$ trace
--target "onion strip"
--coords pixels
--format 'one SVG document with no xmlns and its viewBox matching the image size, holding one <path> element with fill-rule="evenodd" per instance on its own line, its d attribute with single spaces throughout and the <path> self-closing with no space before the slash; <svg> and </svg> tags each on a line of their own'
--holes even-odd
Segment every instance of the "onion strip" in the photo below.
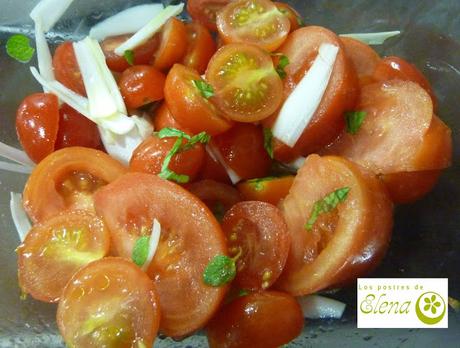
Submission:
<svg viewBox="0 0 460 348">
<path fill-rule="evenodd" d="M 341 34 L 338 36 L 344 37 L 348 37 L 353 38 L 369 45 L 379 45 L 383 44 L 386 40 L 392 37 L 400 35 L 401 31 L 386 31 L 386 32 L 364 33 L 357 33 Z"/>
<path fill-rule="evenodd" d="M 23 242 L 27 234 L 31 228 L 31 224 L 23 207 L 22 202 L 22 195 L 19 193 L 10 192 L 10 207 L 11 215 L 19 237 L 20 241 Z"/>
<path fill-rule="evenodd" d="M 208 153 L 211 157 L 213 159 L 218 162 L 223 166 L 227 173 L 230 179 L 233 184 L 236 184 L 242 180 L 234 170 L 230 168 L 223 158 L 223 157 L 220 152 L 216 147 L 211 144 L 207 144 L 205 148 Z"/>
<path fill-rule="evenodd" d="M 32 167 L 36 164 L 29 158 L 25 152 L 8 145 L 4 143 L 0 142 L 0 157 L 2 157 L 23 165 Z"/>
<path fill-rule="evenodd" d="M 0 170 L 10 171 L 11 172 L 23 174 L 29 174 L 32 172 L 33 168 L 29 166 L 24 166 L 26 165 L 12 163 L 8 162 L 0 161 Z"/>
<path fill-rule="evenodd" d="M 154 257 L 155 254 L 159 243 L 161 230 L 161 226 L 157 219 L 154 219 L 153 222 L 152 232 L 150 237 L 149 240 L 149 247 L 147 257 L 145 262 L 142 267 L 142 270 L 145 271 L 147 270 Z"/>
<path fill-rule="evenodd" d="M 310 295 L 297 298 L 305 318 L 314 319 L 340 319 L 342 316 L 346 307 L 346 304 L 342 302 L 322 296 L 316 295 Z"/>
</svg>

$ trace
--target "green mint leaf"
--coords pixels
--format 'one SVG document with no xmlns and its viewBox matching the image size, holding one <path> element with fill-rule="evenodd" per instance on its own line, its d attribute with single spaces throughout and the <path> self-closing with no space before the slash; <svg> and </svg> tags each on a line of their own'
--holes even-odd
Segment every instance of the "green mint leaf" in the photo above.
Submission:
<svg viewBox="0 0 460 348">
<path fill-rule="evenodd" d="M 264 147 L 268 154 L 271 159 L 275 158 L 274 157 L 273 146 L 273 134 L 270 128 L 265 128 L 264 126 L 263 130 L 264 140 Z"/>
<path fill-rule="evenodd" d="M 236 275 L 236 265 L 234 260 L 227 256 L 223 255 L 217 255 L 211 260 L 205 269 L 203 275 L 203 280 L 205 284 L 215 287 L 219 287 L 224 285 L 232 281 Z"/>
<path fill-rule="evenodd" d="M 7 41 L 6 46 L 6 51 L 9 56 L 13 58 L 22 63 L 28 63 L 32 58 L 35 52 L 34 48 L 30 46 L 30 39 L 22 34 L 12 35 Z"/>
<path fill-rule="evenodd" d="M 337 207 L 339 203 L 343 202 L 347 197 L 350 190 L 349 187 L 346 187 L 335 190 L 327 195 L 322 199 L 314 203 L 310 216 L 305 225 L 305 230 L 311 230 L 314 224 L 320 215 L 331 211 Z"/>
<path fill-rule="evenodd" d="M 288 57 L 284 55 L 280 55 L 279 61 L 277 66 L 276 69 L 277 72 L 282 79 L 284 79 L 286 76 L 285 68 L 290 64 L 289 58 Z"/>
<path fill-rule="evenodd" d="M 179 152 L 181 147 L 183 138 L 179 136 L 171 149 L 166 156 L 163 162 L 162 166 L 161 171 L 158 175 L 162 179 L 175 181 L 178 183 L 187 183 L 189 180 L 189 176 L 185 175 L 178 174 L 169 169 L 168 167 L 173 156 Z"/>
<path fill-rule="evenodd" d="M 125 59 L 128 63 L 130 66 L 134 65 L 134 54 L 133 50 L 126 50 L 123 55 Z"/>
<path fill-rule="evenodd" d="M 259 178 L 247 180 L 247 183 L 254 186 L 254 189 L 257 191 L 261 191 L 263 190 L 265 186 L 265 182 L 270 181 L 274 179 L 276 179 L 276 177 L 275 177 L 269 176 L 271 177 Z"/>
<path fill-rule="evenodd" d="M 205 80 L 193 80 L 193 83 L 198 90 L 199 90 L 201 94 L 204 98 L 208 99 L 214 95 L 214 90 L 212 86 L 204 81 Z"/>
<path fill-rule="evenodd" d="M 352 112 L 345 112 L 346 129 L 348 133 L 352 134 L 356 134 L 359 130 L 366 116 L 366 112 L 362 111 L 356 111 Z"/>
<path fill-rule="evenodd" d="M 186 151 L 192 148 L 196 143 L 206 144 L 210 141 L 211 137 L 211 136 L 206 133 L 206 132 L 202 132 L 190 138 L 188 142 L 189 143 L 184 144 L 180 150 L 181 152 Z"/>
<path fill-rule="evenodd" d="M 191 138 L 189 135 L 182 131 L 174 128 L 172 128 L 167 127 L 160 130 L 160 131 L 155 133 L 155 135 L 161 139 L 168 137 L 180 137 L 190 140 Z"/>
<path fill-rule="evenodd" d="M 146 236 L 141 236 L 143 237 L 138 238 L 134 246 L 131 257 L 134 263 L 139 266 L 143 266 L 147 259 L 149 247 L 149 243 L 150 237 Z"/>
</svg>

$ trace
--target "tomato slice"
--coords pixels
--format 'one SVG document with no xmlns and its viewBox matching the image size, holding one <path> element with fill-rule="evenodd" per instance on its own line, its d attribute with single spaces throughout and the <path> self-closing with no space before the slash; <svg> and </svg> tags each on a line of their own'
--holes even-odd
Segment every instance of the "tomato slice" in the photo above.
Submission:
<svg viewBox="0 0 460 348">
<path fill-rule="evenodd" d="M 148 271 L 159 293 L 161 312 L 160 330 L 169 337 L 182 337 L 204 326 L 217 310 L 227 290 L 226 286 L 216 288 L 205 285 L 202 279 L 204 270 L 213 257 L 226 254 L 225 240 L 219 224 L 207 207 L 196 197 L 178 185 L 164 180 L 154 175 L 139 173 L 129 173 L 98 191 L 95 195 L 96 210 L 103 218 L 111 232 L 112 242 L 119 255 L 130 258 L 134 243 L 141 234 L 150 233 L 153 219 L 157 219 L 161 225 L 160 241 L 153 260 L 149 267 Z"/>
<path fill-rule="evenodd" d="M 282 81 L 274 68 L 271 56 L 265 51 L 257 46 L 240 44 L 231 44 L 221 47 L 210 61 L 206 73 L 206 79 L 214 88 L 215 96 L 213 100 L 219 108 L 227 117 L 240 122 L 253 122 L 261 120 L 274 113 L 280 105 L 282 97 Z"/>
<path fill-rule="evenodd" d="M 133 347 L 152 347 L 158 330 L 160 319 L 160 312 L 157 292 L 150 278 L 133 263 L 120 258 L 109 257 L 91 263 L 74 274 L 65 289 L 57 310 L 57 321 L 60 332 L 67 346 L 72 347 Z"/>
<path fill-rule="evenodd" d="M 247 201 L 236 204 L 226 213 L 222 222 L 222 228 L 227 237 L 229 252 L 234 256 L 241 254 L 237 261 L 237 275 L 235 279 L 236 284 L 242 289 L 261 290 L 269 288 L 279 277 L 285 265 L 288 256 L 290 245 L 290 237 L 284 217 L 279 209 L 269 203 L 254 201 Z"/>
<path fill-rule="evenodd" d="M 187 47 L 187 30 L 183 22 L 176 18 L 171 18 L 163 27 L 160 36 L 160 45 L 154 55 L 151 64 L 156 68 L 160 70 L 166 70 L 172 67 L 176 63 L 180 62 L 186 53 Z"/>
<path fill-rule="evenodd" d="M 53 152 L 59 127 L 59 104 L 56 96 L 48 93 L 37 93 L 27 96 L 21 103 L 18 108 L 16 115 L 16 129 L 19 141 L 27 154 L 34 162 L 38 163 L 49 154 Z"/>
<path fill-rule="evenodd" d="M 223 39 L 225 43 L 239 43 L 256 45 L 267 51 L 271 52 L 277 49 L 283 43 L 290 31 L 290 22 L 289 18 L 279 11 L 276 5 L 268 0 L 237 0 L 230 3 L 217 13 L 216 23 L 219 34 Z"/>
<path fill-rule="evenodd" d="M 298 173 L 289 194 L 280 205 L 288 226 L 291 237 L 290 253 L 284 270 L 275 287 L 287 291 L 295 296 L 310 294 L 334 286 L 342 285 L 365 274 L 377 266 L 388 247 L 392 229 L 392 205 L 384 185 L 371 173 L 345 159 L 338 157 L 321 157 L 317 155 L 310 155 Z M 347 198 L 331 211 L 320 215 L 311 230 L 306 230 L 305 226 L 316 202 L 340 188 L 349 188 Z"/>
<path fill-rule="evenodd" d="M 219 134 L 224 132 L 232 126 L 232 122 L 225 118 L 220 113 L 210 100 L 204 97 L 196 85 L 196 81 L 202 81 L 201 76 L 194 70 L 181 65 L 177 64 L 168 72 L 164 91 L 166 104 L 176 120 L 195 134 L 204 131 L 211 135 Z"/>
<path fill-rule="evenodd" d="M 155 110 L 153 118 L 154 130 L 158 131 L 164 128 L 174 128 L 183 131 L 189 135 L 193 135 L 193 133 L 179 123 L 174 117 L 165 102 L 164 102 Z"/>
<path fill-rule="evenodd" d="M 48 156 L 35 167 L 26 184 L 23 195 L 24 207 L 33 222 L 41 222 L 64 211 L 79 209 L 92 211 L 93 207 L 92 193 L 102 186 L 114 180 L 128 170 L 124 166 L 105 153 L 97 150 L 80 147 L 69 147 L 54 152 Z"/>
<path fill-rule="evenodd" d="M 231 184 L 231 181 L 225 169 L 222 164 L 212 157 L 206 151 L 204 162 L 200 171 L 199 179 L 205 180 L 207 179 L 212 180 L 226 184 Z"/>
<path fill-rule="evenodd" d="M 292 7 L 286 3 L 282 2 L 274 2 L 274 3 L 277 8 L 283 15 L 287 17 L 290 22 L 290 32 L 297 30 L 299 27 L 303 26 L 303 23 L 301 15 Z"/>
<path fill-rule="evenodd" d="M 233 0 L 187 0 L 187 12 L 189 13 L 193 20 L 203 24 L 205 26 L 212 31 L 217 31 L 216 22 L 216 13 L 220 10 L 225 6 Z"/>
<path fill-rule="evenodd" d="M 238 184 L 237 189 L 245 200 L 249 201 L 249 200 L 266 202 L 277 206 L 279 202 L 287 196 L 294 180 L 294 176 L 285 176 L 280 178 L 271 177 L 249 180 Z"/>
<path fill-rule="evenodd" d="M 301 333 L 304 321 L 301 309 L 295 298 L 285 293 L 272 291 L 264 291 L 266 292 L 255 293 L 244 296 L 237 299 L 223 307 L 210 323 L 207 328 L 208 343 L 211 348 L 224 347 L 228 348 L 249 347 L 260 347 L 273 348 L 282 346 L 288 343 L 295 338 Z"/>
<path fill-rule="evenodd" d="M 81 95 L 86 96 L 86 91 L 80 70 L 75 54 L 73 47 L 73 43 L 69 41 L 65 41 L 57 47 L 53 57 L 52 63 L 56 80 L 60 82 L 65 86 L 77 93 Z"/>
<path fill-rule="evenodd" d="M 79 211 L 65 213 L 54 217 L 41 224 L 36 225 L 31 229 L 23 243 L 17 248 L 18 258 L 18 276 L 21 289 L 36 299 L 46 302 L 56 302 L 60 299 L 63 289 L 72 276 L 77 270 L 91 262 L 102 258 L 108 253 L 110 244 L 110 236 L 102 221 L 91 213 Z"/>
<path fill-rule="evenodd" d="M 213 39 L 213 38 L 206 27 L 198 22 L 186 23 L 188 43 L 187 51 L 182 61 L 182 64 L 196 70 L 200 74 L 204 74 L 206 70 L 209 61 L 216 50 L 216 44 Z"/>
</svg>

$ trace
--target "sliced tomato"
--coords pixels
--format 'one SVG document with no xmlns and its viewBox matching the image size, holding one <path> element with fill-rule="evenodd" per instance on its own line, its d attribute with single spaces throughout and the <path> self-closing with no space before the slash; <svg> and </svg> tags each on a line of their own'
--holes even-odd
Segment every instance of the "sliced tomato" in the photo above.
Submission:
<svg viewBox="0 0 460 348">
<path fill-rule="evenodd" d="M 300 306 L 294 297 L 281 292 L 269 291 L 250 294 L 239 298 L 224 306 L 208 325 L 207 329 L 208 343 L 211 348 L 224 347 L 228 348 L 251 347 L 258 347 L 273 348 L 282 346 L 287 344 L 301 333 L 304 321 Z"/>
<path fill-rule="evenodd" d="M 216 50 L 216 43 L 206 27 L 198 22 L 186 23 L 188 43 L 187 50 L 181 64 L 196 70 L 200 74 L 204 74 L 206 70 L 209 61 Z"/>
<path fill-rule="evenodd" d="M 165 88 L 165 100 L 168 107 L 176 120 L 195 134 L 204 131 L 211 135 L 219 134 L 224 132 L 232 126 L 232 122 L 225 118 L 217 109 L 211 101 L 202 95 L 196 84 L 198 81 L 202 81 L 201 76 L 194 70 L 181 65 L 177 64 L 168 72 Z"/>
<path fill-rule="evenodd" d="M 187 48 L 187 30 L 183 22 L 176 18 L 171 18 L 163 27 L 160 36 L 160 44 L 153 57 L 151 64 L 156 68 L 160 70 L 165 70 L 171 68 L 175 63 L 179 63 L 185 55 Z"/>
<path fill-rule="evenodd" d="M 303 23 L 301 15 L 292 7 L 286 3 L 282 2 L 274 2 L 275 5 L 280 12 L 289 19 L 290 23 L 290 32 L 297 30 L 299 27 L 303 26 Z"/>
<path fill-rule="evenodd" d="M 252 124 L 239 123 L 228 131 L 215 137 L 211 141 L 212 145 L 216 147 L 222 156 L 227 165 L 242 179 L 248 179 L 264 177 L 268 175 L 272 161 L 264 147 L 264 137 L 261 128 Z"/>
<path fill-rule="evenodd" d="M 154 285 L 147 275 L 133 263 L 120 258 L 109 257 L 91 263 L 74 274 L 65 288 L 57 310 L 57 321 L 60 332 L 67 346 L 92 348 L 101 347 L 152 347 L 157 334 L 160 320 L 160 313 L 158 296 Z"/>
<path fill-rule="evenodd" d="M 43 160 L 35 167 L 26 184 L 23 195 L 24 207 L 33 222 L 42 222 L 64 211 L 78 209 L 91 211 L 93 207 L 92 193 L 100 187 L 114 180 L 128 170 L 124 166 L 102 151 L 80 147 L 69 147 L 54 152 Z"/>
<path fill-rule="evenodd" d="M 127 107 L 135 109 L 150 103 L 164 99 L 164 88 L 166 77 L 162 72 L 148 65 L 136 65 L 125 70 L 120 77 L 118 84 L 125 103 Z"/>
<path fill-rule="evenodd" d="M 236 204 L 226 213 L 222 222 L 222 228 L 227 237 L 229 252 L 234 257 L 239 255 L 237 262 L 237 274 L 235 280 L 236 284 L 242 289 L 257 290 L 263 290 L 269 288 L 279 277 L 285 265 L 288 256 L 290 245 L 290 236 L 281 211 L 272 204 L 256 201 L 247 201 Z"/>
<path fill-rule="evenodd" d="M 59 124 L 59 106 L 58 99 L 55 95 L 47 93 L 38 93 L 27 96 L 20 104 L 16 113 L 16 130 L 19 141 L 27 154 L 34 162 L 38 163 L 49 154 L 53 152 L 55 145 Z"/>
<path fill-rule="evenodd" d="M 82 267 L 107 255 L 110 244 L 110 236 L 102 221 L 92 213 L 78 211 L 65 213 L 54 217 L 41 224 L 37 224 L 31 229 L 23 243 L 17 248 L 18 258 L 18 271 L 19 283 L 22 291 L 29 294 L 36 299 L 46 302 L 55 302 L 59 301 L 65 286 L 75 272 Z"/>
<path fill-rule="evenodd" d="M 271 52 L 277 49 L 283 43 L 290 31 L 290 22 L 289 18 L 279 11 L 276 5 L 268 0 L 237 0 L 230 3 L 217 13 L 216 23 L 219 34 L 223 39 L 226 44 L 231 43 L 237 43 L 257 45 L 263 49 Z"/>
<path fill-rule="evenodd" d="M 167 106 L 167 105 L 164 101 L 155 111 L 153 119 L 154 129 L 158 131 L 164 128 L 174 128 L 182 131 L 190 135 L 194 135 L 187 128 L 183 126 L 176 120 Z"/>
<path fill-rule="evenodd" d="M 193 20 L 203 24 L 211 31 L 217 31 L 216 22 L 216 13 L 233 0 L 187 0 L 187 11 L 193 19 Z"/>
<path fill-rule="evenodd" d="M 219 224 L 207 207 L 200 200 L 180 186 L 153 175 L 140 173 L 130 173 L 121 177 L 116 181 L 98 191 L 95 195 L 96 210 L 103 218 L 111 232 L 112 241 L 119 255 L 130 259 L 133 246 L 139 236 L 150 232 L 153 220 L 157 219 L 161 225 L 160 241 L 153 260 L 149 267 L 148 271 L 158 291 L 161 310 L 160 330 L 165 334 L 172 337 L 182 337 L 204 326 L 217 310 L 226 292 L 227 287 L 208 287 L 202 280 L 204 271 L 209 262 L 217 255 L 224 255 L 226 251 L 225 239 Z"/>
<path fill-rule="evenodd" d="M 231 181 L 225 169 L 220 162 L 215 159 L 206 152 L 204 162 L 202 167 L 200 171 L 199 178 L 204 180 L 208 179 L 212 180 L 226 184 L 231 184 Z"/>
<path fill-rule="evenodd" d="M 57 47 L 53 57 L 52 63 L 56 80 L 60 82 L 65 86 L 75 92 L 86 97 L 86 91 L 80 70 L 75 54 L 72 41 L 65 41 Z"/>
<path fill-rule="evenodd" d="M 334 286 L 339 286 L 354 280 L 375 268 L 383 257 L 388 247 L 392 229 L 392 205 L 384 185 L 370 172 L 345 159 L 339 157 L 310 155 L 298 173 L 289 194 L 280 205 L 287 223 L 291 238 L 290 254 L 284 270 L 275 287 L 287 291 L 295 296 L 310 294 Z M 320 215 L 309 231 L 305 228 L 316 203 L 335 191 L 344 188 L 349 188 L 347 197 L 334 209 Z"/>
<path fill-rule="evenodd" d="M 238 184 L 237 189 L 245 200 L 260 201 L 270 203 L 277 206 L 279 202 L 287 196 L 294 180 L 294 176 L 285 176 L 280 178 L 272 177 L 249 180 Z"/>
<path fill-rule="evenodd" d="M 215 96 L 213 100 L 219 108 L 227 117 L 240 122 L 253 122 L 261 120 L 275 112 L 280 105 L 282 97 L 282 81 L 274 68 L 271 56 L 265 51 L 257 46 L 240 44 L 231 44 L 221 47 L 210 61 L 206 73 L 206 79 L 214 88 Z"/>
</svg>

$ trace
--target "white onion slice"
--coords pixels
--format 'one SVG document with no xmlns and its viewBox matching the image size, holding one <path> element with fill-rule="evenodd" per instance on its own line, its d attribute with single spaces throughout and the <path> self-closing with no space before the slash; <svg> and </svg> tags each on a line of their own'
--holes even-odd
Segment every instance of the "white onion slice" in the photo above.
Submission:
<svg viewBox="0 0 460 348">
<path fill-rule="evenodd" d="M 154 257 L 156 251 L 159 243 L 161 230 L 161 226 L 157 219 L 154 219 L 153 222 L 152 232 L 150 237 L 149 240 L 149 245 L 148 254 L 145 262 L 142 267 L 142 270 L 145 271 L 147 270 Z"/>
<path fill-rule="evenodd" d="M 2 157 L 23 165 L 32 167 L 36 164 L 29 158 L 25 152 L 8 145 L 4 143 L 0 142 L 0 157 Z"/>
<path fill-rule="evenodd" d="M 39 21 L 42 25 L 43 32 L 46 32 L 50 30 L 62 16 L 74 0 L 41 0 L 34 8 L 31 12 L 30 16 L 35 22 Z"/>
<path fill-rule="evenodd" d="M 126 41 L 115 49 L 114 51 L 118 56 L 123 56 L 126 50 L 132 50 L 146 42 L 150 38 L 157 32 L 161 29 L 161 28 L 170 18 L 174 17 L 182 12 L 184 7 L 183 3 L 173 6 L 169 6 L 164 9 L 131 37 Z"/>
<path fill-rule="evenodd" d="M 25 174 L 29 174 L 33 171 L 33 167 L 27 166 L 21 164 L 17 164 L 8 162 L 0 161 L 0 170 L 3 170 L 11 172 Z"/>
<path fill-rule="evenodd" d="M 51 54 L 46 38 L 45 33 L 42 28 L 42 25 L 39 19 L 35 23 L 35 36 L 37 57 L 38 65 L 40 73 L 46 80 L 55 80 L 54 72 L 52 64 L 52 58 Z M 44 92 L 47 92 L 46 88 L 44 88 Z"/>
<path fill-rule="evenodd" d="M 17 231 L 20 241 L 23 242 L 27 234 L 31 228 L 31 224 L 23 207 L 22 202 L 22 195 L 19 193 L 10 192 L 10 207 L 11 215 Z"/>
<path fill-rule="evenodd" d="M 364 33 L 357 33 L 341 34 L 338 36 L 345 37 L 349 37 L 363 42 L 369 45 L 379 45 L 383 44 L 386 40 L 392 37 L 400 35 L 401 31 L 386 31 L 386 32 Z"/>
<path fill-rule="evenodd" d="M 284 103 L 272 130 L 274 136 L 288 146 L 293 147 L 314 115 L 321 101 L 330 79 L 339 48 L 331 44 L 325 43 L 320 46 L 318 54 L 309 70 Z"/>
<path fill-rule="evenodd" d="M 314 319 L 340 319 L 342 316 L 346 307 L 345 303 L 332 299 L 325 297 L 317 295 L 307 295 L 309 296 L 298 297 L 297 299 L 302 309 L 305 318 Z"/>
<path fill-rule="evenodd" d="M 287 164 L 287 166 L 296 170 L 299 170 L 303 165 L 306 159 L 305 157 L 298 157 L 298 158 Z"/>
<path fill-rule="evenodd" d="M 242 180 L 235 171 L 232 170 L 225 161 L 222 156 L 220 152 L 216 147 L 211 144 L 207 144 L 205 148 L 208 153 L 214 160 L 218 162 L 223 166 L 227 173 L 230 179 L 233 184 L 236 184 Z"/>
<path fill-rule="evenodd" d="M 163 8 L 163 4 L 145 4 L 132 7 L 118 13 L 98 23 L 92 27 L 89 33 L 89 36 L 99 41 L 101 41 L 108 37 L 134 33 L 141 29 L 144 26 L 153 18 L 159 14 Z"/>
</svg>

